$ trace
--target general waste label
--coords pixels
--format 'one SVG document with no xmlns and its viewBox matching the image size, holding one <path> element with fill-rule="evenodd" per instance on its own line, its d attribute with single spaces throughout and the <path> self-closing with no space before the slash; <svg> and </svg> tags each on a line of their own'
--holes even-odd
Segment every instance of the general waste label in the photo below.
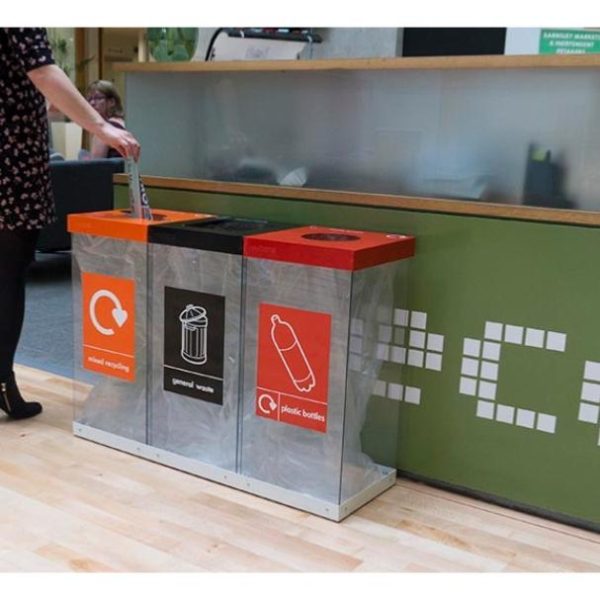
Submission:
<svg viewBox="0 0 600 600">
<path fill-rule="evenodd" d="M 259 308 L 256 410 L 257 416 L 324 433 L 327 431 L 327 412 L 331 324 L 331 315 L 288 307 L 262 303 Z"/>
<path fill-rule="evenodd" d="M 220 405 L 223 403 L 224 318 L 225 312 L 225 297 L 216 295 L 165 286 L 164 319 L 164 390 Z"/>
<path fill-rule="evenodd" d="M 82 272 L 83 354 L 83 368 L 128 381 L 135 381 L 135 281 L 131 279 L 121 278 L 94 273 Z"/>
</svg>

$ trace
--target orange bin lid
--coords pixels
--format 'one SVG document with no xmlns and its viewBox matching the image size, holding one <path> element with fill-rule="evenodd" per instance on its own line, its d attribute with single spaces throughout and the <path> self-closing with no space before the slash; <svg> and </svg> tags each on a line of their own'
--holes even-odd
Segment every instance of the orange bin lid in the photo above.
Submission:
<svg viewBox="0 0 600 600">
<path fill-rule="evenodd" d="M 411 236 L 312 226 L 306 226 L 247 236 L 244 240 L 244 256 L 315 266 L 347 270 L 357 270 L 411 257 L 415 251 L 415 238 Z"/>
<path fill-rule="evenodd" d="M 143 242 L 148 242 L 148 231 L 151 226 L 190 220 L 194 220 L 214 217 L 214 215 L 188 212 L 157 209 L 152 209 L 153 220 L 149 220 L 131 217 L 129 210 L 115 210 L 72 214 L 68 215 L 68 231 L 77 234 L 85 234 Z"/>
</svg>

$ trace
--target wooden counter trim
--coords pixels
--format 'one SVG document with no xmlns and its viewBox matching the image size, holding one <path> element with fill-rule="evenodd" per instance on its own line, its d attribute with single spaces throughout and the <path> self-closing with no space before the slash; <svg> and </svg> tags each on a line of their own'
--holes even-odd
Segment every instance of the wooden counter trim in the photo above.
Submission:
<svg viewBox="0 0 600 600">
<path fill-rule="evenodd" d="M 168 63 L 164 62 L 128 63 L 116 63 L 114 69 L 119 72 L 134 73 L 181 73 L 247 71 L 320 71 L 343 70 L 409 70 L 420 69 L 424 70 L 441 69 L 518 69 L 541 68 L 600 68 L 600 55 L 486 55 L 482 56 L 416 57 L 407 57 L 315 60 L 223 61 L 206 62 L 202 61 Z"/>
<path fill-rule="evenodd" d="M 600 226 L 600 212 L 583 211 L 547 208 L 434 198 L 362 193 L 358 192 L 335 191 L 307 188 L 282 187 L 276 186 L 223 182 L 208 180 L 160 177 L 156 176 L 143 176 L 145 187 L 246 196 L 259 196 L 273 198 L 332 203 L 361 206 L 400 209 L 418 211 L 523 220 L 575 225 Z M 115 184 L 128 185 L 127 175 L 115 174 L 112 179 Z"/>
</svg>

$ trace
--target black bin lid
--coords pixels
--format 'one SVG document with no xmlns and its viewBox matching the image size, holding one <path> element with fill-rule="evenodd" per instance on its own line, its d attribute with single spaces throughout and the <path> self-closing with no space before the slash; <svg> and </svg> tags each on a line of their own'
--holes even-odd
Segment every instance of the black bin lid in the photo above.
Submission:
<svg viewBox="0 0 600 600">
<path fill-rule="evenodd" d="M 149 243 L 168 245 L 213 251 L 231 254 L 243 254 L 243 240 L 245 236 L 292 228 L 296 225 L 272 222 L 265 220 L 230 217 L 214 217 L 216 218 L 202 219 L 154 226 L 149 229 Z"/>
</svg>

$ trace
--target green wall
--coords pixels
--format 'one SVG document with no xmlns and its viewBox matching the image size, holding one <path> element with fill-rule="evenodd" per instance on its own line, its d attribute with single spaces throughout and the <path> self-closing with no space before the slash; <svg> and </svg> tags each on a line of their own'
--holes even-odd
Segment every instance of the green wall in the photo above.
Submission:
<svg viewBox="0 0 600 600">
<path fill-rule="evenodd" d="M 389 423 L 390 415 L 398 415 L 398 448 L 395 466 L 408 473 L 556 514 L 600 528 L 600 463 L 599 430 L 596 413 L 600 398 L 589 370 L 585 421 L 579 420 L 585 361 L 600 362 L 600 324 L 596 312 L 600 303 L 600 285 L 594 258 L 600 254 L 600 229 L 572 226 L 310 202 L 152 189 L 148 192 L 153 206 L 277 220 L 414 234 L 417 239 L 417 253 L 410 263 L 408 305 L 396 307 L 427 313 L 427 332 L 443 336 L 441 371 L 386 362 L 382 378 L 388 391 L 390 383 L 401 383 L 421 390 L 419 405 L 374 395 L 364 439 L 381 461 L 390 451 L 378 442 L 377 430 Z M 491 419 L 476 415 L 479 398 L 460 392 L 464 338 L 483 341 L 487 322 L 503 324 L 502 341 L 507 333 L 506 325 L 540 330 L 546 340 L 558 342 L 557 350 L 506 342 L 487 348 L 492 352 L 485 368 L 498 369 L 495 400 L 483 399 L 482 411 L 495 410 Z M 117 186 L 116 197 L 119 206 L 126 202 L 126 187 Z M 532 330 L 530 342 L 534 345 L 539 334 Z M 493 359 L 493 351 L 500 350 L 500 360 Z M 526 427 L 533 413 L 534 428 Z"/>
</svg>

